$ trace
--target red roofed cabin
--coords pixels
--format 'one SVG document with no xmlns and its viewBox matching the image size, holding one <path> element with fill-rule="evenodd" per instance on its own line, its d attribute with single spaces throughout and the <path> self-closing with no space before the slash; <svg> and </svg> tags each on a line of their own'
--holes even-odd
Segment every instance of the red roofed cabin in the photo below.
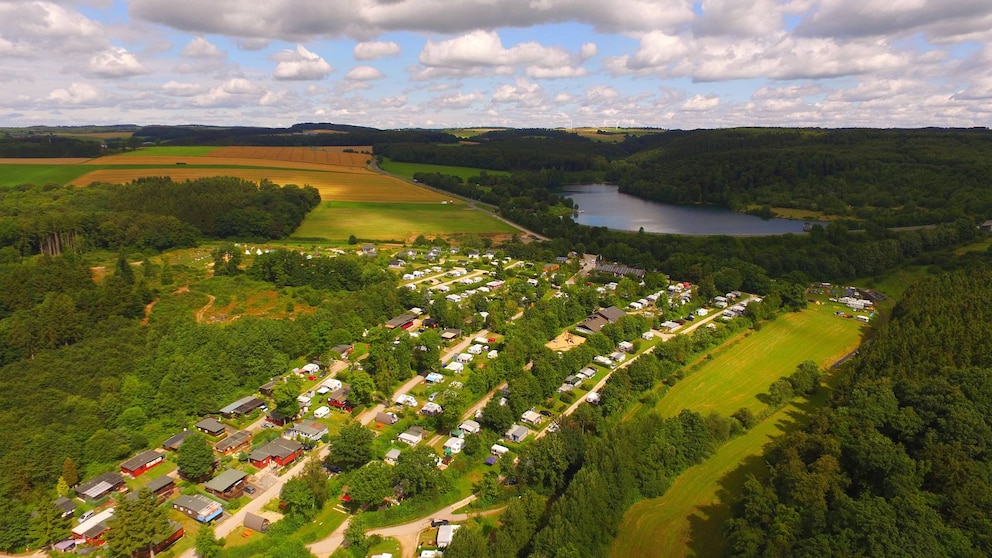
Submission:
<svg viewBox="0 0 992 558">
<path fill-rule="evenodd" d="M 132 477 L 137 477 L 152 468 L 158 465 L 164 461 L 164 456 L 156 451 L 148 450 L 137 455 L 121 464 L 121 472 Z"/>
</svg>

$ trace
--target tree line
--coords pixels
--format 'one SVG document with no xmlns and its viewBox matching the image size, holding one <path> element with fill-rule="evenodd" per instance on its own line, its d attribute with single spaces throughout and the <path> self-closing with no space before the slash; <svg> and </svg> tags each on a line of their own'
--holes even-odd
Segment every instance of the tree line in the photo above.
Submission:
<svg viewBox="0 0 992 558">
<path fill-rule="evenodd" d="M 830 555 L 907 556 L 978 556 L 992 553 L 990 534 L 992 449 L 992 374 L 992 356 L 988 344 L 992 311 L 987 303 L 992 293 L 992 270 L 983 266 L 929 278 L 912 286 L 872 343 L 863 347 L 826 408 L 815 415 L 807 428 L 777 440 L 763 456 L 769 475 L 748 480 L 725 528 L 733 556 L 817 556 Z"/>
</svg>

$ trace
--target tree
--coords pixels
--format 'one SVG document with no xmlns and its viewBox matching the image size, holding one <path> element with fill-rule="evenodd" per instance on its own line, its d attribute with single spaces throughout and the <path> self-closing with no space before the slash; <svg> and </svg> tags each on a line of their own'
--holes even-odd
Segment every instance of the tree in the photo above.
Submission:
<svg viewBox="0 0 992 558">
<path fill-rule="evenodd" d="M 239 266 L 242 260 L 242 252 L 232 243 L 226 243 L 217 247 L 212 253 L 214 264 L 214 275 L 219 276 L 234 276 L 241 272 Z"/>
<path fill-rule="evenodd" d="M 358 370 L 351 373 L 349 377 L 351 387 L 351 391 L 350 395 L 354 397 L 359 403 L 366 403 L 371 402 L 375 391 L 375 382 L 368 373 L 363 370 Z"/>
<path fill-rule="evenodd" d="M 489 469 L 475 486 L 475 488 L 480 500 L 485 503 L 492 503 L 498 495 L 499 491 L 499 473 L 493 469 Z"/>
<path fill-rule="evenodd" d="M 290 479 L 285 483 L 280 493 L 280 499 L 286 503 L 289 513 L 297 515 L 308 520 L 315 516 L 318 510 L 316 503 L 316 497 L 309 484 L 306 480 L 298 476 Z"/>
<path fill-rule="evenodd" d="M 192 480 L 203 479 L 213 471 L 214 455 L 204 435 L 198 432 L 194 432 L 185 438 L 182 444 L 177 451 L 177 463 L 180 473 L 185 477 Z"/>
<path fill-rule="evenodd" d="M 317 511 L 321 510 L 328 499 L 328 488 L 327 483 L 329 476 L 327 472 L 323 467 L 319 459 L 315 458 L 311 458 L 306 464 L 300 476 L 306 483 L 313 495 L 314 501 L 314 506 Z"/>
<path fill-rule="evenodd" d="M 349 478 L 348 493 L 352 501 L 359 505 L 365 506 L 379 503 L 387 496 L 393 492 L 391 477 L 391 467 L 380 461 L 373 461 L 355 471 Z"/>
<path fill-rule="evenodd" d="M 168 257 L 163 256 L 162 261 L 162 271 L 160 281 L 163 286 L 172 285 L 174 281 L 173 277 L 172 268 L 170 261 Z"/>
<path fill-rule="evenodd" d="M 60 476 L 56 484 L 56 492 L 59 496 L 64 497 L 68 497 L 71 495 L 72 491 L 68 484 L 65 482 L 64 478 Z"/>
<path fill-rule="evenodd" d="M 366 536 L 367 522 L 362 512 L 357 512 L 350 520 L 344 535 L 344 540 L 349 544 L 349 548 L 354 549 L 353 556 L 366 556 L 369 545 L 369 538 Z"/>
<path fill-rule="evenodd" d="M 803 395 L 812 395 L 819 389 L 820 379 L 819 369 L 816 363 L 812 361 L 804 361 L 798 365 L 795 372 L 787 378 L 795 393 Z"/>
<path fill-rule="evenodd" d="M 273 398 L 276 406 L 275 411 L 281 416 L 288 419 L 293 419 L 299 414 L 300 408 L 298 398 L 302 384 L 300 379 L 293 374 L 285 381 L 277 384 L 273 391 Z"/>
<path fill-rule="evenodd" d="M 107 523 L 109 530 L 106 535 L 107 545 L 115 556 L 131 556 L 138 551 L 150 552 L 155 545 L 171 534 L 170 527 L 165 508 L 158 506 L 157 499 L 147 488 L 140 490 L 137 498 L 123 498 L 118 502 L 114 515 Z"/>
<path fill-rule="evenodd" d="M 347 240 L 347 241 L 349 245 L 354 245 L 358 244 L 358 239 L 354 234 L 350 234 Z"/>
<path fill-rule="evenodd" d="M 742 407 L 733 413 L 730 417 L 737 420 L 745 430 L 750 430 L 757 422 L 757 418 L 749 407 Z"/>
<path fill-rule="evenodd" d="M 397 464 L 394 469 L 394 478 L 407 494 L 414 495 L 432 490 L 440 487 L 442 482 L 441 471 L 437 468 L 438 456 L 430 446 L 420 446 L 402 453 Z"/>
<path fill-rule="evenodd" d="M 216 538 L 213 526 L 208 524 L 200 527 L 195 540 L 195 550 L 199 558 L 220 558 L 222 551 L 222 546 Z"/>
<path fill-rule="evenodd" d="M 483 558 L 489 555 L 489 550 L 487 538 L 479 528 L 466 525 L 456 531 L 453 536 L 451 542 L 448 547 L 444 549 L 444 556 L 447 558 Z"/>
<path fill-rule="evenodd" d="M 23 505 L 4 490 L 0 489 L 0 518 L 4 518 L 0 523 L 0 549 L 9 552 L 22 552 L 29 539 L 29 513 Z"/>
<path fill-rule="evenodd" d="M 507 405 L 499 405 L 499 398 L 494 396 L 485 406 L 480 420 L 481 424 L 500 433 L 504 432 L 514 423 L 514 415 Z"/>
<path fill-rule="evenodd" d="M 791 384 L 784 378 L 780 378 L 771 384 L 768 394 L 771 406 L 776 407 L 781 405 L 793 397 L 794 393 Z"/>
<path fill-rule="evenodd" d="M 34 547 L 44 547 L 48 545 L 68 538 L 71 534 L 71 517 L 62 518 L 62 510 L 56 507 L 53 500 L 43 500 L 40 505 L 35 515 L 31 518 L 30 535 Z"/>
<path fill-rule="evenodd" d="M 126 284 L 131 285 L 135 284 L 135 277 L 133 269 L 127 259 L 126 251 L 121 251 L 119 254 L 115 270 L 115 274 L 122 279 L 123 279 Z"/>
<path fill-rule="evenodd" d="M 347 471 L 354 470 L 368 463 L 373 457 L 372 445 L 375 435 L 368 429 L 359 423 L 353 422 L 341 428 L 338 435 L 330 441 L 330 452 L 326 459 L 329 464 L 335 464 Z"/>
</svg>

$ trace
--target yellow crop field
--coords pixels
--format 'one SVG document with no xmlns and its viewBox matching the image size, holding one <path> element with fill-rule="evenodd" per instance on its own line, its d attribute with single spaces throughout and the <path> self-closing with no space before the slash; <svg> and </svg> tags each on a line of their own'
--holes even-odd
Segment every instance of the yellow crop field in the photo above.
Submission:
<svg viewBox="0 0 992 558">
<path fill-rule="evenodd" d="M 0 158 L 0 165 L 5 164 L 18 164 L 41 165 L 72 165 L 86 163 L 92 159 L 87 158 Z"/>
<path fill-rule="evenodd" d="M 99 169 L 73 180 L 72 185 L 85 186 L 95 182 L 124 184 L 140 177 L 153 176 L 168 176 L 178 181 L 220 176 L 233 176 L 257 182 L 264 178 L 281 185 L 289 184 L 308 185 L 317 188 L 324 201 L 350 201 L 354 202 L 385 201 L 396 203 L 439 203 L 450 197 L 400 180 L 361 169 L 354 169 L 350 172 L 321 172 L 298 169 L 204 168 L 171 166 L 160 168 L 125 169 Z M 129 160 L 141 158 L 131 156 Z"/>
<path fill-rule="evenodd" d="M 290 161 L 274 159 L 263 159 L 205 156 L 129 155 L 113 155 L 96 159 L 88 160 L 86 164 L 103 167 L 112 166 L 126 166 L 145 165 L 150 166 L 173 167 L 177 165 L 202 166 L 208 165 L 212 166 L 265 167 L 287 169 L 316 170 L 330 172 L 341 172 L 348 173 L 363 170 L 357 166 L 334 165 L 297 161 Z"/>
<path fill-rule="evenodd" d="M 357 167 L 364 168 L 371 155 L 360 153 L 361 150 L 371 152 L 371 146 L 331 147 L 249 147 L 229 146 L 212 151 L 205 157 L 233 158 L 271 160 L 351 167 Z M 344 152 L 345 149 L 357 152 Z"/>
</svg>

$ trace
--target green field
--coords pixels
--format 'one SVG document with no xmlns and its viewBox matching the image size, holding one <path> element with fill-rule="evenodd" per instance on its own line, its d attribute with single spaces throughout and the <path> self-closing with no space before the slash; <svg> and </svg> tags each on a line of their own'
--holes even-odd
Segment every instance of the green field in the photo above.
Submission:
<svg viewBox="0 0 992 558">
<path fill-rule="evenodd" d="M 489 170 L 466 167 L 411 163 L 396 162 L 386 159 L 379 165 L 382 170 L 400 176 L 412 179 L 414 174 L 419 173 L 438 173 L 457 176 L 466 181 L 472 177 L 479 176 L 481 172 L 485 172 L 490 175 L 509 176 L 510 172 Z"/>
<path fill-rule="evenodd" d="M 731 440 L 722 446 L 706 461 L 689 469 L 679 476 L 665 494 L 661 497 L 638 502 L 627 511 L 611 551 L 612 557 L 651 556 L 677 557 L 681 556 L 720 557 L 726 554 L 726 542 L 722 534 L 723 523 L 730 516 L 729 497 L 740 493 L 740 489 L 748 475 L 761 475 L 764 471 L 761 455 L 766 444 L 783 433 L 799 428 L 806 423 L 807 413 L 814 407 L 826 400 L 828 390 L 821 390 L 812 401 L 797 399 L 768 417 L 745 434 Z"/>
<path fill-rule="evenodd" d="M 691 375 L 675 384 L 655 407 L 662 416 L 675 416 L 684 408 L 703 414 L 714 411 L 723 416 L 728 416 L 742 407 L 748 407 L 757 415 L 768 406 L 757 398 L 758 394 L 765 393 L 772 382 L 793 372 L 800 362 L 811 360 L 824 367 L 832 364 L 858 346 L 863 323 L 835 316 L 832 312 L 843 307 L 831 304 L 811 307 L 801 312 L 784 314 L 755 333 L 718 351 Z"/>
<path fill-rule="evenodd" d="M 215 146 L 150 146 L 140 148 L 136 150 L 124 153 L 121 155 L 148 156 L 203 156 L 219 148 Z"/>
<path fill-rule="evenodd" d="M 71 165 L 62 164 L 50 165 L 26 164 L 5 164 L 0 166 L 0 187 L 7 187 L 25 184 L 34 184 L 41 185 L 53 183 L 58 184 L 65 184 L 96 169 L 92 166 L 75 164 Z"/>
<path fill-rule="evenodd" d="M 514 228 L 507 224 L 461 203 L 451 204 L 381 203 L 323 202 L 309 213 L 292 237 L 299 238 L 319 238 L 342 241 L 353 235 L 361 239 L 378 240 L 403 240 L 423 234 L 428 236 L 455 233 L 467 233 L 484 234 L 517 232 Z"/>
</svg>

